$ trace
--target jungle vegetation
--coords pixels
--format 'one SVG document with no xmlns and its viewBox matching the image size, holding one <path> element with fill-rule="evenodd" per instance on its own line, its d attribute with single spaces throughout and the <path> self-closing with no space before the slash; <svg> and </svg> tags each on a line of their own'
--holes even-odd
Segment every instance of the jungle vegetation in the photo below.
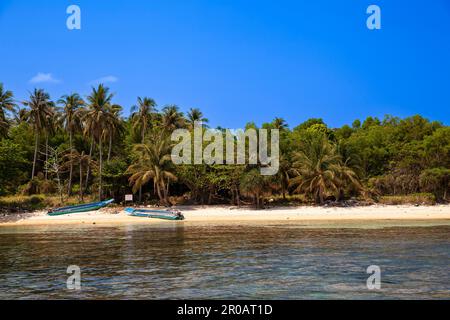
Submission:
<svg viewBox="0 0 450 320">
<path fill-rule="evenodd" d="M 208 204 L 223 203 L 235 204 L 252 203 L 259 208 L 269 201 L 288 202 L 295 199 L 308 203 L 323 204 L 327 202 L 354 199 L 377 201 L 384 196 L 397 197 L 428 193 L 438 202 L 449 201 L 450 179 L 450 128 L 437 121 L 430 121 L 417 114 L 403 119 L 388 115 L 381 119 L 369 117 L 338 128 L 331 128 L 321 119 L 309 119 L 290 126 L 280 117 L 260 125 L 261 129 L 280 129 L 280 169 L 276 176 L 261 176 L 257 165 L 173 165 L 170 154 L 173 143 L 170 138 L 171 132 L 179 127 L 193 130 L 195 121 L 202 121 L 206 129 L 209 121 L 198 108 L 192 108 L 184 113 L 175 105 L 158 106 L 150 97 L 138 97 L 129 117 L 124 117 L 121 106 L 114 103 L 114 95 L 105 85 L 97 85 L 86 98 L 73 92 L 53 100 L 43 89 L 35 89 L 25 101 L 17 101 L 13 93 L 0 84 L 0 196 L 21 195 L 57 195 L 62 203 L 69 197 L 77 196 L 81 203 L 86 196 L 99 199 L 110 197 L 122 201 L 125 194 L 133 193 L 139 202 L 169 205 L 176 203 Z M 254 123 L 248 122 L 247 127 L 259 128 Z"/>
</svg>

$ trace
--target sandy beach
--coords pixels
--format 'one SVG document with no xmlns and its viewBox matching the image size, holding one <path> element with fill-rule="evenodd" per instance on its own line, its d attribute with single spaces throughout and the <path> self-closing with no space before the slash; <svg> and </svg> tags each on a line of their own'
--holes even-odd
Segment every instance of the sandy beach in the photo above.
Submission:
<svg viewBox="0 0 450 320">
<path fill-rule="evenodd" d="M 194 224 L 212 223 L 217 224 L 240 223 L 259 223 L 317 221 L 380 221 L 387 220 L 410 221 L 431 221 L 435 220 L 450 221 L 450 205 L 422 206 L 385 206 L 376 205 L 372 206 L 343 208 L 339 207 L 310 207 L 306 206 L 296 207 L 281 207 L 262 210 L 256 210 L 249 208 L 241 208 L 226 206 L 180 206 L 176 208 L 182 211 L 186 219 L 175 223 Z M 126 215 L 122 208 L 108 208 L 97 211 L 59 216 L 48 216 L 45 211 L 3 217 L 0 221 L 0 226 L 34 226 L 74 224 L 78 225 L 89 224 L 101 225 L 110 224 L 135 224 L 162 223 L 164 220 L 133 217 Z"/>
</svg>

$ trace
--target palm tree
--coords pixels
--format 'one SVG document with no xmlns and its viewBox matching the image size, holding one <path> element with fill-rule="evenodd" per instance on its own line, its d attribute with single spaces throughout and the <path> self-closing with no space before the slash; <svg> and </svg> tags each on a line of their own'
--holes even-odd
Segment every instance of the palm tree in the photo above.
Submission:
<svg viewBox="0 0 450 320">
<path fill-rule="evenodd" d="M 164 107 L 162 111 L 162 121 L 161 125 L 164 130 L 169 131 L 169 132 L 179 128 L 183 128 L 185 125 L 185 121 L 183 113 L 179 111 L 179 110 L 178 106 L 174 105 L 169 105 L 165 107 Z"/>
<path fill-rule="evenodd" d="M 272 124 L 274 129 L 283 130 L 288 128 L 288 125 L 284 119 L 276 117 L 273 121 Z"/>
<path fill-rule="evenodd" d="M 153 99 L 146 97 L 142 98 L 138 96 L 138 104 L 132 107 L 131 111 L 132 113 L 130 117 L 131 123 L 134 130 L 140 130 L 141 143 L 144 143 L 145 135 L 149 126 L 152 116 L 156 110 L 156 103 Z"/>
<path fill-rule="evenodd" d="M 289 186 L 289 179 L 290 181 L 289 173 L 291 166 L 289 162 L 283 154 L 280 155 L 279 168 L 277 175 L 276 173 L 275 179 L 281 188 L 282 196 L 285 201 L 286 198 L 286 192 Z"/>
<path fill-rule="evenodd" d="M 192 129 L 194 128 L 195 122 L 200 122 L 205 124 L 209 122 L 209 120 L 203 116 L 203 113 L 197 108 L 191 108 L 189 112 L 187 114 L 187 121 L 190 128 Z"/>
<path fill-rule="evenodd" d="M 52 104 L 49 108 L 49 112 L 50 112 L 46 117 L 46 125 L 43 131 L 45 134 L 45 162 L 47 162 L 49 157 L 49 139 L 50 135 L 54 135 L 56 131 L 60 128 L 60 122 L 58 110 L 55 107 L 53 103 Z M 47 181 L 48 177 L 48 170 L 49 169 L 45 168 L 45 178 Z M 52 152 L 51 148 L 50 151 Z"/>
<path fill-rule="evenodd" d="M 343 187 L 347 184 L 360 188 L 360 184 L 354 171 L 345 164 L 337 151 L 336 146 L 330 143 L 325 135 L 320 133 L 314 133 L 306 137 L 302 144 L 300 151 L 294 154 L 292 172 L 295 177 L 290 180 L 290 185 L 296 187 L 294 192 L 301 193 L 303 192 L 311 194 L 317 203 L 323 204 L 325 197 L 334 195 L 337 201 L 340 198 Z"/>
<path fill-rule="evenodd" d="M 145 144 L 139 144 L 134 146 L 134 151 L 137 157 L 133 164 L 128 168 L 127 173 L 132 175 L 129 179 L 130 183 L 133 187 L 133 192 L 136 192 L 140 188 L 151 180 L 153 181 L 154 188 L 161 202 L 166 205 L 170 205 L 168 198 L 168 188 L 170 181 L 176 181 L 177 177 L 173 174 L 173 170 L 171 158 L 171 143 L 170 138 L 166 133 L 161 133 L 154 136 L 151 140 L 147 140 Z"/>
<path fill-rule="evenodd" d="M 114 137 L 123 133 L 124 129 L 122 121 L 120 117 L 120 114 L 122 110 L 122 107 L 118 105 L 113 105 L 108 109 L 109 115 L 106 120 L 105 137 L 109 138 L 108 154 L 107 161 L 110 162 L 113 142 Z"/>
<path fill-rule="evenodd" d="M 134 130 L 140 129 L 141 143 L 144 143 L 146 133 L 151 120 L 153 115 L 156 110 L 156 103 L 153 99 L 145 97 L 144 98 L 138 97 L 138 105 L 132 107 L 131 122 L 132 126 Z M 139 202 L 142 202 L 142 185 L 139 189 Z"/>
<path fill-rule="evenodd" d="M 58 104 L 63 105 L 64 111 L 61 120 L 65 129 L 69 134 L 69 144 L 70 152 L 72 155 L 73 149 L 73 137 L 75 133 L 82 130 L 82 118 L 84 102 L 82 98 L 76 93 L 72 93 L 71 95 L 64 95 L 62 98 L 58 100 Z M 68 194 L 71 195 L 72 193 L 72 185 L 73 169 L 73 165 L 70 165 L 69 171 Z"/>
<path fill-rule="evenodd" d="M 28 110 L 21 111 L 21 119 L 25 120 L 31 124 L 33 128 L 35 136 L 35 147 L 32 174 L 31 178 L 33 179 L 35 175 L 39 143 L 41 133 L 49 126 L 49 119 L 53 119 L 54 115 L 53 110 L 54 103 L 50 101 L 50 97 L 48 93 L 41 89 L 35 89 L 31 95 L 29 100 L 22 103 L 30 109 Z"/>
<path fill-rule="evenodd" d="M 85 172 L 92 166 L 96 164 L 88 154 L 87 156 L 83 150 L 80 155 L 80 153 L 74 149 L 65 157 L 66 159 L 65 165 L 71 168 L 75 166 L 79 166 L 79 193 L 80 201 L 83 202 L 84 198 L 83 177 Z"/>
<path fill-rule="evenodd" d="M 13 92 L 8 90 L 5 91 L 2 83 L 0 83 L 0 136 L 6 136 L 9 128 L 9 122 L 6 116 L 6 111 L 14 112 L 16 107 L 13 96 Z"/>
<path fill-rule="evenodd" d="M 112 120 L 113 115 L 111 111 L 112 107 L 111 101 L 114 95 L 109 93 L 109 88 L 105 87 L 104 85 L 100 84 L 97 89 L 92 87 L 92 93 L 87 97 L 88 101 L 88 109 L 84 115 L 85 127 L 85 135 L 91 135 L 92 142 L 91 147 L 92 148 L 94 142 L 98 142 L 99 156 L 99 199 L 102 200 L 102 180 L 103 158 L 103 141 L 107 133 L 107 126 Z M 88 170 L 87 179 L 89 178 L 89 172 Z"/>
</svg>

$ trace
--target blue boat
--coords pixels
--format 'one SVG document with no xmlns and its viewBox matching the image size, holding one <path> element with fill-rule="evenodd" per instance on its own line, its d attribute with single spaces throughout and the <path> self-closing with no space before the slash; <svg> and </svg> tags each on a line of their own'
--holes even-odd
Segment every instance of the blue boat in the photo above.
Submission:
<svg viewBox="0 0 450 320">
<path fill-rule="evenodd" d="M 124 210 L 128 215 L 138 217 L 152 218 L 168 220 L 183 220 L 185 219 L 183 215 L 180 211 L 176 210 L 159 210 L 143 209 L 125 208 Z"/>
<path fill-rule="evenodd" d="M 47 215 L 54 216 L 63 215 L 68 214 L 79 213 L 83 212 L 94 211 L 107 206 L 108 205 L 114 202 L 114 199 L 110 199 L 110 200 L 80 205 L 73 206 L 69 206 L 52 210 L 48 211 Z"/>
</svg>

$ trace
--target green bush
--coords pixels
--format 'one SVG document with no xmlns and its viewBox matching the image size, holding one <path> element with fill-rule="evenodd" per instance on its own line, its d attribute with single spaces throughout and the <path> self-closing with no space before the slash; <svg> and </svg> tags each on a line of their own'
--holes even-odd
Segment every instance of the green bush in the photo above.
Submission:
<svg viewBox="0 0 450 320">
<path fill-rule="evenodd" d="M 426 205 L 434 205 L 436 202 L 436 198 L 433 194 L 429 193 L 419 193 L 415 194 L 407 195 L 383 196 L 379 197 L 378 201 L 380 204 L 393 205 L 419 204 Z"/>
<path fill-rule="evenodd" d="M 40 209 L 44 208 L 46 205 L 45 201 L 45 197 L 41 195 L 35 195 L 31 196 L 14 196 L 0 197 L 0 210 L 9 211 L 28 211 Z"/>
</svg>

